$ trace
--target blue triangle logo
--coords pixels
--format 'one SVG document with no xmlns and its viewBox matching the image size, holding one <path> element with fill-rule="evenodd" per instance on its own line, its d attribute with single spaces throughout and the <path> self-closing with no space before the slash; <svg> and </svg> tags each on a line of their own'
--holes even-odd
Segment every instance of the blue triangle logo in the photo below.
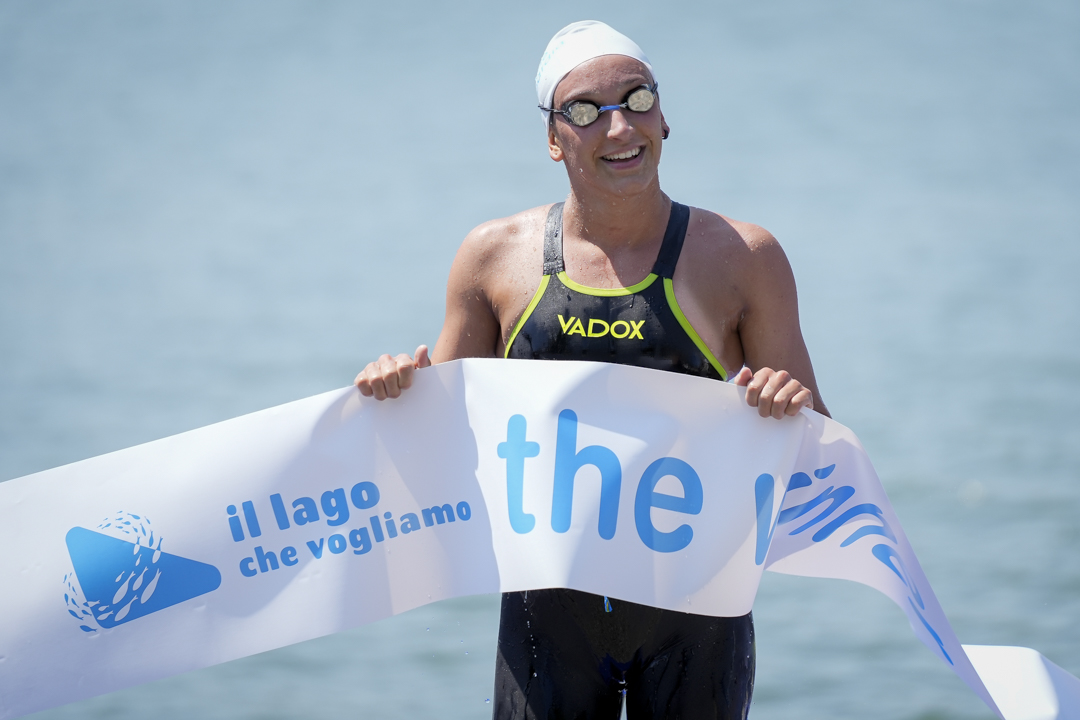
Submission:
<svg viewBox="0 0 1080 720">
<path fill-rule="evenodd" d="M 103 628 L 111 628 L 213 591 L 221 585 L 221 573 L 214 566 L 167 553 L 80 527 L 74 527 L 66 534 L 66 543 L 82 593 L 98 624 Z"/>
</svg>

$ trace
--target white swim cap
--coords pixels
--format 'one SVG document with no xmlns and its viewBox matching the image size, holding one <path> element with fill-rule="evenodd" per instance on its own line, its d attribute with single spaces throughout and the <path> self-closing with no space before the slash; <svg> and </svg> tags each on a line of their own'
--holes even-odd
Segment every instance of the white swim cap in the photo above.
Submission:
<svg viewBox="0 0 1080 720">
<path fill-rule="evenodd" d="M 538 100 L 541 107 L 551 107 L 557 85 L 569 72 L 582 63 L 603 55 L 623 55 L 636 59 L 645 65 L 656 81 L 652 66 L 640 47 L 629 38 L 602 22 L 587 20 L 573 23 L 560 30 L 549 42 L 540 62 L 536 77 L 536 85 Z M 550 112 L 540 110 L 546 128 L 550 120 Z"/>
</svg>

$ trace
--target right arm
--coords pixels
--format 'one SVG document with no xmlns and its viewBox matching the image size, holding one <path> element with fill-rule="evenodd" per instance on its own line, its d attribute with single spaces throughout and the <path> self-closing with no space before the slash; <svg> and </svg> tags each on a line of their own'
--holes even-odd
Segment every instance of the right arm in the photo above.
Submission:
<svg viewBox="0 0 1080 720">
<path fill-rule="evenodd" d="M 401 391 L 411 386 L 415 369 L 429 366 L 432 362 L 439 363 L 466 357 L 495 357 L 500 328 L 499 323 L 485 289 L 496 242 L 495 230 L 490 223 L 480 226 L 469 233 L 456 255 L 447 284 L 446 316 L 433 356 L 429 361 L 427 345 L 419 346 L 414 357 L 402 353 L 395 357 L 386 354 L 366 366 L 353 381 L 362 395 L 380 400 L 400 397 Z"/>
<path fill-rule="evenodd" d="M 495 229 L 490 222 L 469 233 L 459 250 L 452 265 L 447 283 L 445 320 L 435 348 L 433 362 L 438 363 L 469 357 L 495 357 L 500 330 L 500 324 L 489 296 L 490 279 L 497 242 Z"/>
</svg>

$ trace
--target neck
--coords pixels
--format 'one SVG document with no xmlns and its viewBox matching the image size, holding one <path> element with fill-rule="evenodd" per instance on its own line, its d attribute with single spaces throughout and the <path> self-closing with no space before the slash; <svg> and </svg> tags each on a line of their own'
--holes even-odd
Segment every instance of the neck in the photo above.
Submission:
<svg viewBox="0 0 1080 720">
<path fill-rule="evenodd" d="M 564 233 L 583 239 L 607 251 L 623 249 L 635 249 L 655 242 L 662 237 L 668 221 L 672 201 L 661 191 L 658 180 L 639 193 L 614 195 L 609 193 L 600 194 L 589 188 L 572 186 L 564 210 Z"/>
</svg>

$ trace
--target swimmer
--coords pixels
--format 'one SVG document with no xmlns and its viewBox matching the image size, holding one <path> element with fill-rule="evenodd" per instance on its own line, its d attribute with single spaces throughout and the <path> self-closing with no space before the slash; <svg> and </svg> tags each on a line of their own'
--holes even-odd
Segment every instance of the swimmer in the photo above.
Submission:
<svg viewBox="0 0 1080 720">
<path fill-rule="evenodd" d="M 551 160 L 563 163 L 572 188 L 564 202 L 541 206 L 478 226 L 465 238 L 450 270 L 444 324 L 432 355 L 421 345 L 414 355 L 382 356 L 359 373 L 354 382 L 363 395 L 381 400 L 398 397 L 411 385 L 415 369 L 460 358 L 494 357 L 612 362 L 701 376 L 746 386 L 746 403 L 764 417 L 784 418 L 808 407 L 826 414 L 800 329 L 794 276 L 776 238 L 760 227 L 672 201 L 660 188 L 658 165 L 670 128 L 661 110 L 659 84 L 650 62 L 636 43 L 601 22 L 585 21 L 569 25 L 554 36 L 542 57 L 535 84 Z M 717 618 L 659 609 L 571 590 L 555 589 L 503 595 L 496 672 L 495 719 L 618 718 L 624 701 L 628 718 L 746 718 L 753 688 L 755 660 L 753 617 Z"/>
</svg>

